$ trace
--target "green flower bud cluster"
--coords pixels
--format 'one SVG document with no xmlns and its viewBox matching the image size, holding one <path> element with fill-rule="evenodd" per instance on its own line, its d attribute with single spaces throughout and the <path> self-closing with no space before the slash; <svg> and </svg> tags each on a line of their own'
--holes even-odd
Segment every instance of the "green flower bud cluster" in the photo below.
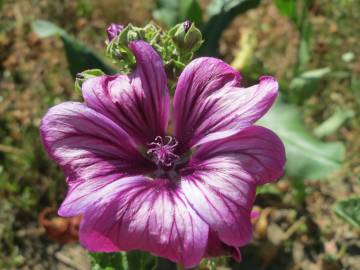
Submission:
<svg viewBox="0 0 360 270">
<path fill-rule="evenodd" d="M 120 31 L 116 37 L 111 40 L 107 42 L 107 47 L 106 52 L 108 57 L 116 64 L 120 67 L 121 71 L 127 73 L 131 71 L 135 64 L 135 58 L 128 46 L 131 41 L 140 40 L 145 40 L 146 33 L 145 28 L 136 27 L 129 23 L 124 29 Z"/>
<path fill-rule="evenodd" d="M 135 58 L 130 49 L 129 48 L 129 43 L 136 40 L 143 40 L 151 44 L 160 55 L 163 61 L 170 80 L 173 79 L 175 80 L 181 71 L 185 66 L 193 58 L 194 54 L 199 48 L 203 42 L 200 30 L 196 28 L 194 24 L 188 21 L 176 25 L 168 31 L 162 30 L 159 26 L 152 22 L 143 27 L 136 27 L 130 24 L 124 28 L 113 38 L 107 41 L 107 55 L 115 64 L 119 66 L 121 71 L 127 73 L 132 71 L 136 64 Z"/>
</svg>

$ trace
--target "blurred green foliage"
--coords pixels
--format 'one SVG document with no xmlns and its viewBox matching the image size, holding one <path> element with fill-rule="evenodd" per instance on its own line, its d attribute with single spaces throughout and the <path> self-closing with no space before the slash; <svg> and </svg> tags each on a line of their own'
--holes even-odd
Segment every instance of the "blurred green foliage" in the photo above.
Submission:
<svg viewBox="0 0 360 270">
<path fill-rule="evenodd" d="M 34 31 L 38 36 L 42 38 L 49 37 L 54 35 L 58 35 L 62 40 L 64 44 L 64 48 L 68 59 L 69 67 L 70 72 L 74 79 L 78 73 L 82 72 L 85 70 L 98 68 L 102 70 L 108 74 L 112 74 L 116 71 L 99 56 L 90 48 L 82 43 L 71 36 L 64 30 L 57 26 L 47 21 L 42 20 L 38 20 L 33 22 L 32 27 Z"/>
<path fill-rule="evenodd" d="M 157 257 L 151 255 L 145 252 L 137 251 L 132 251 L 128 252 L 108 253 L 89 253 L 91 259 L 92 269 L 95 270 L 155 270 L 157 266 Z"/>
<path fill-rule="evenodd" d="M 314 92 L 318 90 L 322 79 L 328 74 L 332 71 L 328 68 L 323 68 L 312 70 L 308 70 L 294 77 L 291 81 L 288 87 L 288 97 L 292 103 L 298 104 L 302 104 L 305 100 L 311 97 L 314 93 Z"/>
<path fill-rule="evenodd" d="M 197 27 L 201 27 L 203 22 L 202 20 L 203 15 L 199 4 L 197 0 L 181 0 L 183 1 L 175 0 L 156 0 L 155 2 L 157 7 L 153 12 L 153 17 L 164 24 L 168 27 L 171 27 L 178 23 L 182 22 L 186 20 L 189 20 L 196 24 Z"/>
<path fill-rule="evenodd" d="M 356 198 L 352 198 L 339 201 L 334 204 L 333 209 L 336 214 L 350 224 L 359 229 L 360 229 L 360 197 L 354 197 Z"/>
<path fill-rule="evenodd" d="M 250 9 L 255 8 L 259 4 L 261 0 L 212 0 L 206 11 L 207 21 L 203 22 L 203 13 L 197 0 L 188 0 L 182 1 L 178 0 L 164 1 L 158 0 L 156 3 L 156 8 L 154 12 L 154 17 L 169 27 L 186 20 L 193 21 L 201 30 L 204 38 L 204 42 L 199 52 L 200 55 L 213 56 L 218 56 L 219 41 L 223 31 L 227 28 L 234 18 Z"/>
<path fill-rule="evenodd" d="M 227 0 L 215 0 L 208 6 L 208 10 L 209 19 L 206 23 L 202 29 L 205 41 L 200 51 L 200 55 L 214 56 L 218 56 L 219 44 L 220 39 L 223 32 L 230 24 L 234 19 L 237 15 L 244 13 L 249 10 L 258 6 L 261 0 L 235 0 L 231 1 Z"/>
</svg>

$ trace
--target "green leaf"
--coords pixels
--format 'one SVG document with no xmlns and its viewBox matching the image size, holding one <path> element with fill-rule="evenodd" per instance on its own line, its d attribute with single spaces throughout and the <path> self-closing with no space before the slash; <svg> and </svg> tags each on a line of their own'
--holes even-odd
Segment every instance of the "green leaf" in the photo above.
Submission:
<svg viewBox="0 0 360 270">
<path fill-rule="evenodd" d="M 315 180 L 322 179 L 340 168 L 344 157 L 344 144 L 337 142 L 327 143 L 320 141 L 307 131 L 301 118 L 300 113 L 294 105 L 288 104 L 279 99 L 265 117 L 258 122 L 272 130 L 281 138 L 285 145 L 287 159 L 286 168 L 286 173 L 293 178 L 302 180 L 306 179 Z"/>
<path fill-rule="evenodd" d="M 157 267 L 157 257 L 153 256 L 150 254 L 145 252 L 139 251 L 132 251 L 127 253 L 127 257 L 129 268 L 127 269 L 132 270 L 155 270 Z"/>
<path fill-rule="evenodd" d="M 169 27 L 186 20 L 194 21 L 195 25 L 201 27 L 205 41 L 199 54 L 204 55 L 214 56 L 218 54 L 219 40 L 223 31 L 237 15 L 243 13 L 252 8 L 255 8 L 259 4 L 261 0 L 213 0 L 209 6 L 207 11 L 209 19 L 205 26 L 202 21 L 202 11 L 197 0 L 156 0 L 156 9 L 153 13 L 153 17 Z"/>
<path fill-rule="evenodd" d="M 107 253 L 89 253 L 91 258 L 92 270 L 155 270 L 157 266 L 157 257 L 153 256 L 148 253 L 140 251 L 129 251 L 131 252 Z"/>
<path fill-rule="evenodd" d="M 178 22 L 179 22 L 178 15 L 178 7 L 174 8 L 160 7 L 153 11 L 153 17 L 157 20 L 161 22 L 167 26 L 170 27 L 174 25 Z M 172 2 L 174 1 L 170 1 L 168 2 Z"/>
<path fill-rule="evenodd" d="M 180 7 L 179 12 L 180 10 L 179 16 L 180 22 L 187 20 L 189 20 L 194 23 L 199 28 L 202 24 L 202 11 L 200 6 L 197 0 L 183 0 L 181 1 L 180 2 Z"/>
<path fill-rule="evenodd" d="M 200 50 L 201 55 L 213 56 L 217 56 L 218 54 L 219 41 L 223 31 L 227 28 L 233 19 L 238 15 L 258 6 L 261 0 L 213 0 L 208 8 L 208 12 L 209 20 L 204 26 L 202 30 L 203 36 L 205 41 L 203 45 Z"/>
<path fill-rule="evenodd" d="M 279 191 L 274 184 L 264 184 L 266 185 L 257 186 L 256 191 L 257 196 L 259 194 L 269 193 L 268 194 L 280 195 L 280 193 Z"/>
<path fill-rule="evenodd" d="M 333 133 L 341 127 L 346 121 L 347 120 L 355 115 L 353 111 L 346 111 L 339 109 L 338 108 L 332 116 L 331 116 L 320 125 L 314 130 L 314 134 L 318 137 L 321 138 L 325 136 L 329 135 Z"/>
<path fill-rule="evenodd" d="M 290 100 L 295 103 L 300 104 L 312 95 L 319 87 L 322 78 L 327 75 L 331 70 L 327 67 L 323 68 L 307 71 L 294 78 L 290 83 L 289 88 L 290 92 L 289 93 Z"/>
<path fill-rule="evenodd" d="M 345 63 L 349 63 L 355 60 L 356 57 L 354 52 L 350 51 L 345 53 L 344 53 L 341 58 L 342 58 L 342 59 Z"/>
<path fill-rule="evenodd" d="M 76 74 L 88 69 L 99 69 L 103 70 L 107 74 L 111 74 L 115 73 L 114 69 L 109 65 L 91 49 L 68 34 L 66 31 L 50 22 L 41 20 L 37 20 L 32 23 L 33 30 L 40 38 L 44 38 L 49 37 L 55 35 L 59 35 L 63 42 L 66 54 L 69 65 L 70 72 L 75 80 Z"/>
<path fill-rule="evenodd" d="M 78 73 L 75 79 L 75 90 L 81 93 L 81 91 L 82 83 L 91 78 L 100 76 L 104 75 L 103 71 L 99 69 L 89 69 L 91 70 L 86 70 L 80 73 Z"/>
<path fill-rule="evenodd" d="M 275 0 L 273 1 L 281 14 L 288 17 L 293 23 L 296 27 L 299 32 L 299 41 L 297 57 L 297 63 L 294 68 L 295 74 L 299 74 L 301 72 L 305 70 L 306 66 L 309 61 L 311 56 L 310 49 L 310 44 L 312 32 L 312 27 L 311 23 L 308 18 L 309 10 L 311 7 L 312 0 L 304 0 L 300 1 L 290 0 Z"/>
<path fill-rule="evenodd" d="M 32 25 L 33 31 L 41 38 L 46 38 L 57 34 L 60 35 L 66 35 L 65 31 L 61 28 L 47 21 L 41 20 L 37 20 L 32 23 Z"/>
<path fill-rule="evenodd" d="M 156 0 L 156 8 L 153 13 L 154 18 L 169 27 L 173 26 L 178 23 L 188 20 L 194 22 L 196 26 L 202 26 L 202 11 L 199 4 L 197 0 Z"/>
<path fill-rule="evenodd" d="M 244 73 L 249 73 L 253 71 L 254 69 L 254 54 L 256 47 L 258 43 L 255 35 L 252 31 L 248 30 L 244 30 L 246 31 L 242 31 L 240 41 L 236 50 L 234 59 L 232 63 L 231 62 L 231 66 L 237 70 L 241 70 L 243 74 Z"/>
<path fill-rule="evenodd" d="M 91 260 L 92 270 L 130 270 L 128 266 L 126 254 L 125 252 L 121 252 L 117 253 L 89 253 Z"/>
<path fill-rule="evenodd" d="M 341 218 L 348 223 L 355 227 L 360 229 L 360 197 L 354 197 L 356 198 L 352 198 L 336 202 L 333 207 L 333 211 Z"/>
<path fill-rule="evenodd" d="M 288 17 L 294 22 L 296 23 L 297 21 L 297 12 L 296 1 L 292 0 L 274 0 L 274 2 L 280 13 L 281 14 Z"/>
<path fill-rule="evenodd" d="M 300 41 L 298 55 L 298 61 L 297 72 L 295 73 L 303 72 L 301 71 L 305 70 L 306 66 L 309 61 L 311 56 L 310 53 L 310 44 L 312 32 L 312 26 L 310 22 L 306 20 L 307 21 L 304 21 L 302 26 L 300 36 L 301 36 Z"/>
</svg>

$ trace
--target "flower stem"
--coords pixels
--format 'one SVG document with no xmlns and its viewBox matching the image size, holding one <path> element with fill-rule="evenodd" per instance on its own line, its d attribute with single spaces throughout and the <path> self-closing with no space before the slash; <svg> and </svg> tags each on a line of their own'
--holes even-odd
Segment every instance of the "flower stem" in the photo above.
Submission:
<svg viewBox="0 0 360 270">
<path fill-rule="evenodd" d="M 175 265 L 177 265 L 177 270 L 187 270 L 179 263 Z"/>
</svg>

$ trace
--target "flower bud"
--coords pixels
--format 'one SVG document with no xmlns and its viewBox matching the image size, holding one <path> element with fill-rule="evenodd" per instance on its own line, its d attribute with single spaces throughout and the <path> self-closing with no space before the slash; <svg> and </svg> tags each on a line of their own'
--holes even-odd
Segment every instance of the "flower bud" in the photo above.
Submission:
<svg viewBox="0 0 360 270">
<path fill-rule="evenodd" d="M 184 23 L 183 21 L 183 27 L 184 27 L 186 34 L 190 28 L 192 24 L 192 22 L 188 20 L 187 19 Z"/>
<path fill-rule="evenodd" d="M 123 28 L 123 29 L 119 35 L 119 37 L 117 41 L 116 42 L 120 45 L 126 45 L 126 46 L 132 41 L 139 40 L 143 39 L 144 34 L 144 30 L 142 28 L 136 27 L 130 24 Z"/>
<path fill-rule="evenodd" d="M 195 27 L 195 25 L 189 21 L 188 21 L 183 22 L 183 23 L 175 25 L 169 32 L 170 35 L 173 41 L 177 47 L 180 51 L 188 51 L 193 52 L 197 50 L 201 45 L 203 41 L 202 40 L 202 35 L 199 29 Z"/>
<path fill-rule="evenodd" d="M 124 26 L 119 24 L 117 24 L 113 23 L 109 25 L 106 31 L 107 31 L 108 39 L 109 43 L 110 42 L 124 29 Z"/>
</svg>

